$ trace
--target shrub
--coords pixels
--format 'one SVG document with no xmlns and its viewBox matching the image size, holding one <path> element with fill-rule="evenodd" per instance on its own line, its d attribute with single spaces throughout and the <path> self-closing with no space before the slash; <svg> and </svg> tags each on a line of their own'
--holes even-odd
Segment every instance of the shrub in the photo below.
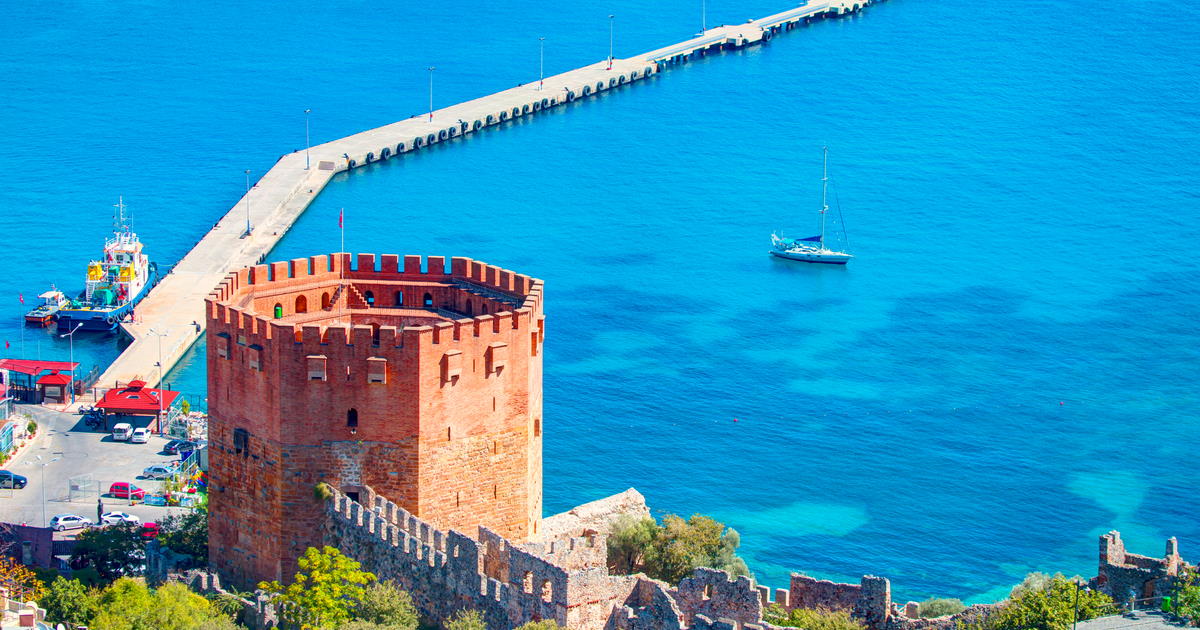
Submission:
<svg viewBox="0 0 1200 630">
<path fill-rule="evenodd" d="M 803 628 L 807 630 L 864 630 L 864 624 L 852 618 L 848 612 L 842 611 L 833 611 L 822 609 L 811 609 L 797 608 L 789 611 L 777 604 L 772 604 L 763 612 L 763 620 L 776 626 Z"/>
<path fill-rule="evenodd" d="M 45 595 L 39 600 L 39 604 L 46 609 L 46 617 L 48 621 L 80 625 L 88 624 L 95 613 L 96 599 L 80 581 L 75 579 L 67 579 L 60 576 L 51 583 Z"/>
<path fill-rule="evenodd" d="M 391 581 L 373 583 L 366 588 L 353 613 L 357 620 L 396 630 L 416 630 L 419 622 L 418 614 L 410 594 Z"/>
<path fill-rule="evenodd" d="M 552 620 L 541 620 L 539 621 L 531 621 L 517 627 L 515 630 L 564 630 L 564 627 L 558 625 L 556 621 Z"/>
<path fill-rule="evenodd" d="M 640 570 L 653 578 L 676 584 L 698 567 L 707 567 L 726 571 L 735 576 L 750 574 L 747 564 L 735 554 L 741 539 L 736 531 L 711 518 L 697 514 L 686 520 L 676 515 L 666 515 L 661 526 L 649 518 L 638 519 L 630 517 L 619 518 L 614 524 L 612 534 L 608 540 L 608 565 L 614 574 L 629 574 Z"/>
<path fill-rule="evenodd" d="M 1041 573 L 1031 573 L 1013 589 L 1010 599 L 1000 604 L 994 614 L 972 622 L 964 623 L 961 627 L 979 630 L 1068 630 L 1076 620 L 1081 621 L 1113 613 L 1116 609 L 1111 598 L 1104 593 L 1083 589 L 1076 579 L 1068 579 L 1060 574 L 1052 576 Z"/>
<path fill-rule="evenodd" d="M 956 614 L 964 610 L 966 607 L 961 600 L 954 598 L 931 598 L 918 603 L 918 616 L 922 618 L 936 618 Z"/>
<path fill-rule="evenodd" d="M 30 420 L 26 426 L 26 433 L 30 435 L 35 434 L 38 428 L 37 422 Z"/>
<path fill-rule="evenodd" d="M 444 630 L 488 630 L 480 611 L 472 609 L 463 609 L 455 613 L 444 625 Z"/>
<path fill-rule="evenodd" d="M 360 570 L 360 563 L 344 555 L 335 547 L 326 546 L 320 549 L 308 548 L 298 561 L 299 570 L 295 575 L 293 583 L 285 587 L 277 581 L 259 583 L 259 588 L 271 594 L 273 603 L 280 611 L 280 618 L 290 626 L 304 628 L 319 628 L 336 627 L 351 621 L 351 612 L 362 601 L 367 585 L 377 580 L 374 574 Z"/>
<path fill-rule="evenodd" d="M 324 482 L 320 482 L 314 485 L 313 494 L 314 492 L 314 499 L 320 502 L 327 501 L 333 497 L 333 492 L 331 486 Z"/>
</svg>

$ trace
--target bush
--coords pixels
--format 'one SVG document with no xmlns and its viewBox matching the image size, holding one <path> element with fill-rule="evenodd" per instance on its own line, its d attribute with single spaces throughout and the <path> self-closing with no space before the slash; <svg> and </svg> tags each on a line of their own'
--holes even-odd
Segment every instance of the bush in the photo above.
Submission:
<svg viewBox="0 0 1200 630">
<path fill-rule="evenodd" d="M 541 620 L 539 621 L 530 621 L 516 628 L 515 630 L 564 630 L 564 627 L 558 625 L 556 621 L 552 620 Z"/>
<path fill-rule="evenodd" d="M 772 604 L 763 612 L 763 620 L 776 626 L 803 628 L 807 630 L 864 630 L 864 624 L 852 618 L 848 612 L 842 611 L 832 611 L 821 609 L 811 609 L 797 608 L 789 611 L 777 604 Z"/>
<path fill-rule="evenodd" d="M 229 630 L 236 628 L 231 619 L 220 612 L 205 598 L 191 591 L 182 583 L 169 583 L 156 590 L 149 589 L 144 582 L 123 577 L 100 593 L 97 599 L 97 610 L 89 625 L 94 630 Z"/>
<path fill-rule="evenodd" d="M 331 486 L 324 482 L 320 482 L 314 485 L 313 494 L 314 492 L 314 499 L 320 502 L 324 502 L 327 501 L 333 497 L 333 492 Z"/>
<path fill-rule="evenodd" d="M 418 626 L 418 614 L 410 594 L 391 581 L 373 583 L 366 588 L 353 613 L 356 620 L 396 630 L 416 630 Z"/>
<path fill-rule="evenodd" d="M 1076 620 L 1081 621 L 1113 613 L 1116 609 L 1111 598 L 1103 593 L 1081 588 L 1078 579 L 1068 579 L 1060 574 L 1052 576 L 1041 573 L 1030 573 L 1020 584 L 1013 588 L 1009 600 L 1000 603 L 995 613 L 977 621 L 962 624 L 964 628 L 979 630 L 1068 630 Z"/>
<path fill-rule="evenodd" d="M 1193 626 L 1200 625 L 1200 575 L 1194 572 L 1180 578 L 1177 591 L 1171 599 L 1171 606 L 1174 613 L 1189 620 Z"/>
<path fill-rule="evenodd" d="M 660 526 L 651 518 L 622 517 L 615 522 L 608 543 L 608 565 L 613 574 L 628 574 L 641 571 L 653 578 L 676 584 L 700 566 L 728 571 L 733 576 L 750 575 L 747 564 L 735 554 L 741 540 L 737 532 L 708 517 L 697 514 L 686 520 L 674 515 L 667 515 Z"/>
<path fill-rule="evenodd" d="M 26 426 L 26 432 L 29 436 L 35 434 L 38 428 L 38 424 L 34 421 L 30 420 Z"/>
<path fill-rule="evenodd" d="M 444 630 L 488 630 L 480 611 L 472 609 L 463 609 L 455 613 L 444 625 Z"/>
<path fill-rule="evenodd" d="M 158 538 L 160 543 L 178 553 L 186 554 L 194 558 L 199 566 L 207 565 L 208 559 L 208 515 L 206 510 L 195 509 L 185 513 L 171 515 L 159 520 L 160 534 Z"/>
<path fill-rule="evenodd" d="M 954 598 L 931 598 L 918 603 L 918 616 L 922 618 L 936 618 L 956 614 L 964 610 L 966 607 L 961 600 Z"/>
<path fill-rule="evenodd" d="M 46 609 L 46 617 L 48 621 L 66 623 L 76 625 L 85 625 L 89 623 L 95 612 L 96 603 L 95 597 L 79 580 L 73 579 L 69 580 L 60 576 L 51 583 L 46 594 L 39 600 L 39 604 Z"/>
</svg>

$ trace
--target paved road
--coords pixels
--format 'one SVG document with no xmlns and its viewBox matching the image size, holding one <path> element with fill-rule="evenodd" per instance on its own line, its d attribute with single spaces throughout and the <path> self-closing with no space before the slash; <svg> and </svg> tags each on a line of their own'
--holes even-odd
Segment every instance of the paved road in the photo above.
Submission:
<svg viewBox="0 0 1200 630">
<path fill-rule="evenodd" d="M 60 513 L 73 513 L 95 521 L 97 509 L 97 486 L 105 493 L 113 481 L 129 481 L 148 491 L 159 489 L 162 482 L 138 479 L 142 470 L 152 464 L 170 462 L 174 457 L 160 454 L 166 438 L 154 436 L 147 445 L 113 441 L 110 434 L 88 429 L 79 415 L 57 412 L 34 405 L 18 405 L 17 411 L 28 415 L 38 422 L 40 437 L 14 460 L 6 463 L 3 468 L 28 477 L 29 483 L 24 489 L 14 490 L 0 489 L 0 521 L 43 526 L 42 473 L 37 456 L 45 463 L 45 519 Z M 103 497 L 105 511 L 124 511 L 138 516 L 143 522 L 154 521 L 181 509 L 140 505 L 132 506 L 125 500 Z M 76 491 L 74 500 L 70 502 L 69 481 L 72 477 L 92 475 L 91 493 L 87 496 Z"/>
<path fill-rule="evenodd" d="M 1139 611 L 1078 622 L 1078 630 L 1178 630 L 1187 626 L 1185 622 L 1168 616 L 1160 612 L 1151 610 L 1152 611 Z"/>
</svg>

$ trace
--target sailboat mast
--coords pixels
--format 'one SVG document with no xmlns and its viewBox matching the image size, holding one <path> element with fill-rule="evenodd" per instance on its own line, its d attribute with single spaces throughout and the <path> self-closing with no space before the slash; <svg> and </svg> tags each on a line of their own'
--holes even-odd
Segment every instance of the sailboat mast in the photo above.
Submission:
<svg viewBox="0 0 1200 630">
<path fill-rule="evenodd" d="M 820 227 L 820 245 L 824 249 L 824 238 L 826 214 L 828 209 L 827 200 L 827 184 L 828 180 L 827 173 L 827 159 L 828 151 L 827 146 L 823 148 L 823 166 L 822 189 L 822 203 Z"/>
</svg>

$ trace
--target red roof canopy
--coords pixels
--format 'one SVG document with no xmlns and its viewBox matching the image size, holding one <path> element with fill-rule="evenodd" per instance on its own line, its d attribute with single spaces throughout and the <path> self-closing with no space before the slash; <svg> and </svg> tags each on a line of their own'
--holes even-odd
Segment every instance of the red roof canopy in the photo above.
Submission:
<svg viewBox="0 0 1200 630">
<path fill-rule="evenodd" d="M 49 370 L 64 371 L 71 372 L 80 365 L 77 362 L 46 361 L 19 359 L 0 359 L 0 369 L 9 370 L 29 375 L 36 375 L 44 371 Z"/>
<path fill-rule="evenodd" d="M 71 377 L 69 375 L 61 374 L 55 371 L 50 374 L 43 376 L 37 380 L 37 384 L 42 385 L 69 385 Z"/>
<path fill-rule="evenodd" d="M 95 406 L 109 413 L 114 413 L 130 415 L 156 415 L 160 409 L 168 409 L 180 393 L 175 391 L 146 388 L 143 381 L 135 381 L 123 388 L 108 390 L 103 397 Z M 159 400 L 160 395 L 162 399 L 161 407 Z"/>
</svg>

